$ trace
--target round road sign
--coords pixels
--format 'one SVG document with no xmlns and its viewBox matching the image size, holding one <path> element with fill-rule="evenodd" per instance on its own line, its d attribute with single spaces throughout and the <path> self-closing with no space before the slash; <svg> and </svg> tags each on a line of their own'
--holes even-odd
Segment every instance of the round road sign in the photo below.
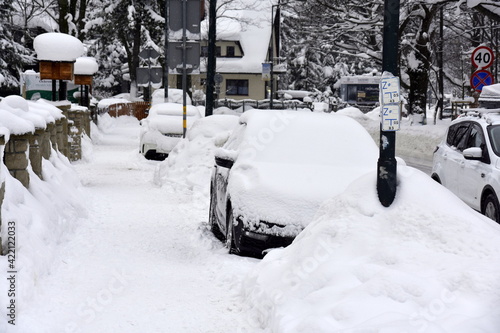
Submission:
<svg viewBox="0 0 500 333">
<path fill-rule="evenodd" d="M 214 77 L 214 80 L 216 84 L 219 84 L 223 82 L 223 76 L 221 74 L 217 73 L 216 73 Z"/>
<path fill-rule="evenodd" d="M 494 80 L 492 75 L 489 71 L 485 70 L 479 70 L 475 72 L 474 72 L 470 80 L 471 86 L 474 90 L 478 91 L 482 91 L 482 88 L 485 86 L 490 85 L 494 83 Z"/>
<path fill-rule="evenodd" d="M 481 46 L 476 48 L 473 52 L 471 56 L 471 61 L 473 66 L 478 68 L 479 69 L 485 69 L 489 67 L 493 64 L 494 56 L 494 54 L 490 47 L 485 46 Z"/>
</svg>

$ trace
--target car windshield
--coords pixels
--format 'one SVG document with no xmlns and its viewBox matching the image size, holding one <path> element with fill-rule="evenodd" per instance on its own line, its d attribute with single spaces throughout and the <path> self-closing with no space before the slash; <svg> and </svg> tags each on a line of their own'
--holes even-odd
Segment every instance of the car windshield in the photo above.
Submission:
<svg viewBox="0 0 500 333">
<path fill-rule="evenodd" d="M 493 151 L 498 156 L 500 156 L 500 125 L 492 125 L 488 127 L 488 131 Z"/>
</svg>

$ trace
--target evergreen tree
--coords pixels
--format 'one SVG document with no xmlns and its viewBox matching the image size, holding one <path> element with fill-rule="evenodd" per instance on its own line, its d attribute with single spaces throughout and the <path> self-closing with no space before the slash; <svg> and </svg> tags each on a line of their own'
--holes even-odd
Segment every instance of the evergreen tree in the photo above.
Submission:
<svg viewBox="0 0 500 333">
<path fill-rule="evenodd" d="M 0 73 L 4 79 L 0 83 L 0 90 L 2 95 L 5 95 L 19 92 L 19 73 L 23 71 L 24 67 L 32 62 L 33 58 L 25 47 L 15 40 L 14 35 L 15 28 L 11 19 L 13 9 L 12 4 L 12 0 L 0 0 Z"/>
<path fill-rule="evenodd" d="M 111 3 L 104 1 L 95 1 L 90 12 L 85 31 L 90 45 L 89 55 L 96 57 L 100 65 L 100 71 L 97 75 L 96 80 L 97 84 L 96 88 L 104 93 L 108 91 L 115 93 L 119 92 L 124 85 L 130 82 L 131 95 L 135 95 L 136 89 L 136 70 L 140 65 L 139 53 L 146 46 L 150 46 L 162 53 L 164 25 L 163 11 L 164 2 L 153 0 L 136 1 L 132 0 L 122 0 Z"/>
</svg>

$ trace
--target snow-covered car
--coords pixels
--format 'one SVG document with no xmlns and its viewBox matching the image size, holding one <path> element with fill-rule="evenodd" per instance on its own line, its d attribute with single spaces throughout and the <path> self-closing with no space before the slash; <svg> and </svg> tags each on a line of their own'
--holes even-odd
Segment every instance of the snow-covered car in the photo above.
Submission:
<svg viewBox="0 0 500 333">
<path fill-rule="evenodd" d="M 432 178 L 447 188 L 474 209 L 482 213 L 500 224 L 500 208 L 498 197 L 500 190 L 500 113 L 486 109 L 471 111 L 461 115 L 451 123 L 442 142 L 436 148 L 433 158 Z"/>
<path fill-rule="evenodd" d="M 141 120 L 140 143 L 140 151 L 147 159 L 160 160 L 165 159 L 174 147 L 183 136 L 183 105 L 176 103 L 159 103 L 152 106 L 147 117 Z M 189 128 L 197 119 L 201 118 L 200 112 L 195 106 L 186 105 L 186 128 Z"/>
<path fill-rule="evenodd" d="M 168 100 L 167 102 L 183 104 L 183 90 L 181 89 L 169 88 L 168 91 Z M 152 93 L 151 100 L 151 105 L 154 105 L 165 102 L 164 93 L 165 95 L 165 90 L 162 88 L 156 90 Z M 192 101 L 189 95 L 187 93 L 186 98 L 186 104 L 188 105 L 192 105 Z"/>
<path fill-rule="evenodd" d="M 293 111 L 261 110 L 250 110 L 242 114 L 238 125 L 224 145 L 215 151 L 215 165 L 212 173 L 209 224 L 213 234 L 225 242 L 231 253 L 262 257 L 268 249 L 287 246 L 312 220 L 322 202 L 343 192 L 353 180 L 377 168 L 378 148 L 369 134 L 356 120 L 342 115 Z"/>
</svg>

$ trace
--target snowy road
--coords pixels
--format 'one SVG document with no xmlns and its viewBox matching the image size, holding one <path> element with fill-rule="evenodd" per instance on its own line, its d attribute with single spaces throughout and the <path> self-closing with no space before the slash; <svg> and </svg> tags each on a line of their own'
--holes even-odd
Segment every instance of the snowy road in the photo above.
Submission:
<svg viewBox="0 0 500 333">
<path fill-rule="evenodd" d="M 154 185 L 153 178 L 158 162 L 144 160 L 137 152 L 139 125 L 131 120 L 105 130 L 98 144 L 94 144 L 91 162 L 76 163 L 75 167 L 83 185 L 89 211 L 89 215 L 85 225 L 81 225 L 60 245 L 59 254 L 50 276 L 41 278 L 33 302 L 27 305 L 19 315 L 19 323 L 13 332 L 31 333 L 46 332 L 121 332 L 173 332 L 236 333 L 244 315 L 235 294 L 242 276 L 259 261 L 230 255 L 206 229 L 208 202 L 206 198 L 193 192 Z"/>
</svg>

